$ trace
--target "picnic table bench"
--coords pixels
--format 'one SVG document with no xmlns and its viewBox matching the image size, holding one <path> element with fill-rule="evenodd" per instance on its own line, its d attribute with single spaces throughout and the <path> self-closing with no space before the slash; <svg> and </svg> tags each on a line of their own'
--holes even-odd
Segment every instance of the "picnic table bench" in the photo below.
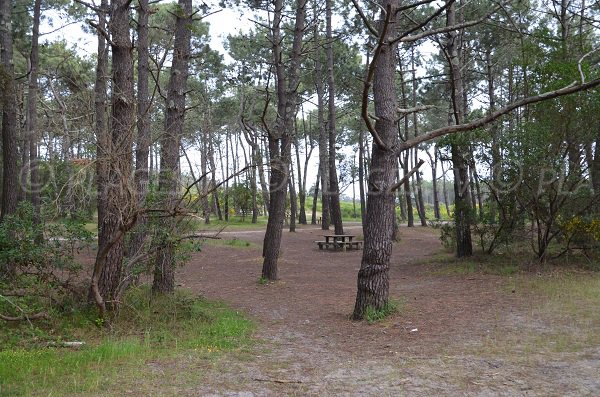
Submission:
<svg viewBox="0 0 600 397">
<path fill-rule="evenodd" d="M 317 244 L 320 250 L 332 248 L 336 250 L 340 249 L 345 252 L 348 249 L 358 249 L 362 248 L 363 241 L 353 241 L 354 235 L 338 235 L 334 234 L 332 235 L 322 235 L 326 240 L 319 241 L 315 241 Z"/>
</svg>

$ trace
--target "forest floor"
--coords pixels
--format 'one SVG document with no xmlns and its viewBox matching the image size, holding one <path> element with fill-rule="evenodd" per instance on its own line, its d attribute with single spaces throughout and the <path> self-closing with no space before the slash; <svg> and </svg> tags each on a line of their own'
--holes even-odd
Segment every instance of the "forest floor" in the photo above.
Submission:
<svg viewBox="0 0 600 397">
<path fill-rule="evenodd" d="M 356 277 L 360 264 L 361 251 L 336 252 L 319 251 L 314 241 L 322 239 L 320 229 L 306 225 L 295 233 L 284 232 L 279 270 L 280 282 L 260 284 L 262 230 L 225 232 L 220 236 L 227 240 L 207 244 L 178 274 L 181 286 L 210 299 L 222 300 L 249 315 L 257 324 L 256 336 L 259 341 L 245 351 L 223 353 L 210 363 L 189 365 L 184 362 L 158 364 L 161 375 L 201 370 L 204 374 L 200 383 L 181 376 L 171 382 L 170 392 L 161 388 L 163 375 L 145 385 L 152 395 L 170 395 L 174 390 L 181 396 L 273 396 L 295 395 L 334 396 L 432 396 L 580 396 L 600 394 L 600 350 L 597 316 L 565 315 L 534 289 L 535 274 L 503 276 L 480 273 L 444 272 L 443 254 L 438 231 L 425 228 L 401 229 L 401 241 L 394 246 L 390 275 L 390 296 L 398 302 L 400 311 L 382 321 L 371 324 L 349 320 L 356 292 Z M 346 226 L 346 233 L 361 235 L 360 226 Z"/>
</svg>

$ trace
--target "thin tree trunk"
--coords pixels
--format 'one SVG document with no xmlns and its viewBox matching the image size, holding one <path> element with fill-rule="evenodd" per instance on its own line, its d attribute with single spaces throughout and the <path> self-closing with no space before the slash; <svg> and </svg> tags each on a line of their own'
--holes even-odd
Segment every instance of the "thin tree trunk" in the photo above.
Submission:
<svg viewBox="0 0 600 397">
<path fill-rule="evenodd" d="M 39 55 L 39 30 L 41 10 L 41 0 L 34 0 L 34 11 L 31 44 L 29 80 L 29 85 L 27 103 L 27 133 L 29 141 L 30 194 L 30 198 L 33 209 L 33 222 L 35 226 L 41 224 L 41 212 L 40 191 L 41 187 L 39 178 L 38 161 L 38 152 L 37 113 L 38 75 Z M 39 243 L 44 237 L 40 234 L 35 237 Z"/>
<path fill-rule="evenodd" d="M 277 136 L 269 135 L 269 147 L 271 167 L 269 217 L 265 234 L 263 249 L 263 262 L 262 277 L 269 280 L 277 280 L 278 268 L 278 261 L 280 250 L 283 222 L 285 218 L 285 211 L 286 189 L 288 182 L 289 165 L 291 161 L 291 134 L 293 130 L 297 109 L 300 60 L 301 62 L 303 35 L 305 30 L 306 0 L 299 0 L 296 5 L 296 10 L 293 40 L 291 53 L 287 68 L 282 61 L 283 52 L 281 44 L 281 28 L 283 9 L 283 0 L 275 0 L 275 9 L 272 29 L 273 59 L 275 63 L 277 96 L 277 118 L 275 129 Z"/>
<path fill-rule="evenodd" d="M 471 232 L 470 228 L 471 224 L 471 206 L 469 202 L 469 183 L 468 166 L 465 159 L 465 147 L 454 142 L 451 146 L 451 154 L 454 171 L 455 215 L 455 220 L 457 251 L 457 257 L 472 256 L 472 251 Z M 447 52 L 449 55 L 450 70 L 452 78 L 451 82 L 452 88 L 453 116 L 451 120 L 458 125 L 464 121 L 464 109 L 467 105 L 464 102 L 464 84 L 462 73 L 460 51 L 460 40 L 458 31 L 450 31 L 447 35 Z M 456 6 L 453 1 L 447 8 L 447 22 L 448 26 L 456 25 Z"/>
<path fill-rule="evenodd" d="M 139 0 L 137 32 L 138 33 L 137 52 L 138 57 L 137 64 L 137 134 L 135 156 L 135 171 L 134 180 L 137 196 L 137 207 L 141 209 L 145 206 L 149 180 L 148 160 L 151 141 L 150 122 L 150 97 L 148 80 L 149 76 L 149 52 L 148 31 L 149 9 L 148 0 Z M 146 216 L 140 216 L 130 241 L 128 252 L 128 257 L 133 258 L 137 256 L 142 248 L 146 239 Z M 127 269 L 129 273 L 134 269 Z"/>
<path fill-rule="evenodd" d="M 179 194 L 180 165 L 179 158 L 180 141 L 184 123 L 185 107 L 185 95 L 189 73 L 188 68 L 190 57 L 191 31 L 189 27 L 192 23 L 192 0 L 178 0 L 179 10 L 176 17 L 173 53 L 173 58 L 167 90 L 165 125 L 165 131 L 161 141 L 161 166 L 159 182 L 159 194 L 163 200 L 163 207 L 168 210 L 174 210 Z M 171 234 L 175 229 L 176 219 L 174 215 L 162 219 L 161 226 L 163 232 L 158 239 L 159 243 L 154 272 L 152 291 L 159 294 L 173 293 L 175 288 L 175 243 Z"/>
<path fill-rule="evenodd" d="M 299 224 L 307 224 L 305 204 L 306 204 L 306 193 L 303 186 L 302 171 L 301 169 L 302 167 L 300 160 L 299 148 L 297 135 L 296 134 L 295 142 L 296 164 L 297 164 L 298 182 L 299 207 Z"/>
<path fill-rule="evenodd" d="M 294 181 L 293 167 L 290 163 L 290 167 L 289 188 L 290 212 L 289 232 L 296 232 L 297 204 L 297 198 Z"/>
<path fill-rule="evenodd" d="M 108 242 L 109 236 L 104 226 L 106 222 L 106 217 L 108 209 L 107 196 L 108 192 L 107 189 L 110 143 L 110 139 L 107 128 L 107 91 L 108 65 L 108 51 L 105 38 L 103 34 L 97 33 L 98 49 L 97 56 L 96 77 L 94 91 L 95 124 L 94 128 L 96 137 L 96 161 L 97 207 L 98 219 L 97 223 L 98 237 L 98 252 L 103 251 L 105 246 Z M 108 10 L 108 0 L 102 0 L 101 5 L 101 12 L 98 12 L 98 23 L 99 29 L 106 29 L 106 13 Z M 99 290 L 98 284 L 91 286 L 89 296 L 90 300 L 94 299 L 93 289 Z M 97 280 L 99 275 L 94 275 L 93 280 Z"/>
<path fill-rule="evenodd" d="M 335 233 L 339 235 L 344 234 L 341 209 L 340 205 L 339 190 L 336 166 L 336 117 L 335 94 L 334 60 L 333 45 L 332 16 L 333 0 L 326 0 L 326 44 L 328 92 L 328 126 L 329 150 L 328 154 L 329 174 L 329 191 L 331 220 L 334 225 Z"/>
<path fill-rule="evenodd" d="M 404 197 L 406 205 L 407 219 L 408 222 L 407 227 L 414 227 L 414 213 L 413 209 L 412 200 L 411 187 L 409 181 L 403 185 L 404 193 Z M 403 177 L 407 176 L 409 172 L 409 151 L 406 151 L 404 156 L 403 167 Z"/>
<path fill-rule="evenodd" d="M 319 135 L 319 166 L 321 178 L 321 201 L 322 205 L 321 216 L 321 226 L 322 230 L 328 230 L 330 225 L 330 206 L 331 202 L 330 197 L 329 175 L 328 142 L 328 134 L 325 127 L 324 110 L 324 100 L 323 73 L 320 55 L 315 56 L 315 80 L 317 96 L 317 107 Z M 314 24 L 314 33 L 315 47 L 319 49 L 320 43 L 319 24 Z"/>
<path fill-rule="evenodd" d="M 320 177 L 320 169 L 317 173 L 314 192 L 313 197 L 312 209 L 311 224 L 316 226 L 317 222 L 317 203 L 319 195 L 319 186 L 321 178 Z"/>
<path fill-rule="evenodd" d="M 442 172 L 442 184 L 444 201 L 447 217 L 450 218 L 451 214 L 449 206 L 449 201 L 447 189 L 446 178 L 446 172 L 444 169 L 443 165 L 443 161 L 439 164 L 441 164 Z"/>
<path fill-rule="evenodd" d="M 364 226 L 365 222 L 366 207 L 365 188 L 365 176 L 364 141 L 364 132 L 361 127 L 359 130 L 359 166 L 358 170 L 359 180 L 360 211 L 361 213 L 361 222 Z"/>
</svg>

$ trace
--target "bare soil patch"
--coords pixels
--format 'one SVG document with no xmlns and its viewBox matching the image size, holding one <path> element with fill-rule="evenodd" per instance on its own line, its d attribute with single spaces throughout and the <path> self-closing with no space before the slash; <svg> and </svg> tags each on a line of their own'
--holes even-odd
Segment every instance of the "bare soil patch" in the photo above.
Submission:
<svg viewBox="0 0 600 397">
<path fill-rule="evenodd" d="M 402 241 L 394 246 L 390 276 L 390 295 L 400 303 L 400 312 L 377 324 L 350 321 L 356 290 L 356 276 L 360 265 L 361 251 L 336 252 L 320 251 L 314 242 L 324 234 L 319 228 L 307 226 L 294 233 L 284 232 L 279 282 L 260 285 L 262 231 L 237 231 L 223 234 L 224 238 L 238 238 L 254 243 L 247 247 L 207 244 L 177 276 L 182 286 L 211 299 L 220 299 L 249 314 L 258 324 L 257 336 L 261 341 L 248 352 L 223 354 L 214 365 L 201 369 L 207 373 L 201 384 L 180 384 L 178 395 L 264 396 L 269 395 L 428 396 L 432 395 L 515 396 L 600 396 L 600 347 L 592 346 L 570 352 L 568 347 L 555 352 L 536 336 L 549 326 L 532 313 L 536 299 L 527 291 L 513 290 L 507 277 L 481 274 L 467 275 L 439 275 L 427 260 L 442 250 L 437 231 L 424 228 L 402 228 Z M 345 232 L 360 235 L 360 226 L 348 226 Z"/>
</svg>

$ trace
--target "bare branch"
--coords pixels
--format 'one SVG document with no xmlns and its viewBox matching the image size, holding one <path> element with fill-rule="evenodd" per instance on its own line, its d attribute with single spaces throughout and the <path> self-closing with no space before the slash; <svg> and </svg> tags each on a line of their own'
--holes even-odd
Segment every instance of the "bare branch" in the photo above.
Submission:
<svg viewBox="0 0 600 397">
<path fill-rule="evenodd" d="M 43 312 L 39 312 L 41 313 L 31 314 L 33 315 L 22 314 L 21 316 L 13 317 L 0 314 L 0 319 L 9 322 L 27 321 L 39 319 L 49 319 L 50 317 L 47 313 Z"/>
<path fill-rule="evenodd" d="M 587 83 L 581 84 L 573 83 L 563 88 L 533 96 L 514 102 L 484 117 L 475 120 L 471 122 L 458 125 L 454 125 L 440 128 L 414 138 L 408 140 L 398 145 L 394 150 L 397 154 L 405 150 L 416 146 L 421 143 L 435 138 L 453 133 L 468 131 L 484 126 L 490 123 L 515 109 L 531 104 L 548 100 L 590 89 L 600 85 L 600 78 Z"/>
<path fill-rule="evenodd" d="M 399 43 L 397 42 L 407 43 L 414 42 L 424 38 L 455 30 L 458 30 L 473 26 L 482 23 L 492 15 L 500 9 L 500 7 L 496 7 L 482 18 L 450 26 L 447 26 L 435 29 L 428 30 L 418 34 L 411 35 L 405 36 L 401 36 L 393 40 L 392 43 Z M 419 29 L 423 27 L 424 26 L 419 26 Z"/>
<path fill-rule="evenodd" d="M 376 29 L 372 26 L 356 0 L 352 0 L 353 5 L 360 17 L 368 31 L 375 37 L 378 37 L 378 33 Z"/>
<path fill-rule="evenodd" d="M 397 111 L 403 115 L 403 117 L 410 114 L 420 112 L 426 110 L 432 109 L 436 107 L 435 105 L 420 105 L 418 106 L 404 109 L 402 108 L 397 109 Z"/>
<path fill-rule="evenodd" d="M 390 191 L 394 191 L 398 189 L 404 184 L 408 182 L 409 180 L 418 170 L 424 163 L 424 160 L 420 159 L 419 160 L 419 161 L 415 167 L 399 181 L 390 188 Z"/>
<path fill-rule="evenodd" d="M 585 83 L 585 76 L 583 72 L 582 65 L 583 60 L 587 57 L 596 52 L 599 50 L 600 50 L 600 46 L 593 49 L 581 57 L 578 62 L 578 67 L 580 74 L 581 78 L 581 82 L 582 84 Z"/>
</svg>

